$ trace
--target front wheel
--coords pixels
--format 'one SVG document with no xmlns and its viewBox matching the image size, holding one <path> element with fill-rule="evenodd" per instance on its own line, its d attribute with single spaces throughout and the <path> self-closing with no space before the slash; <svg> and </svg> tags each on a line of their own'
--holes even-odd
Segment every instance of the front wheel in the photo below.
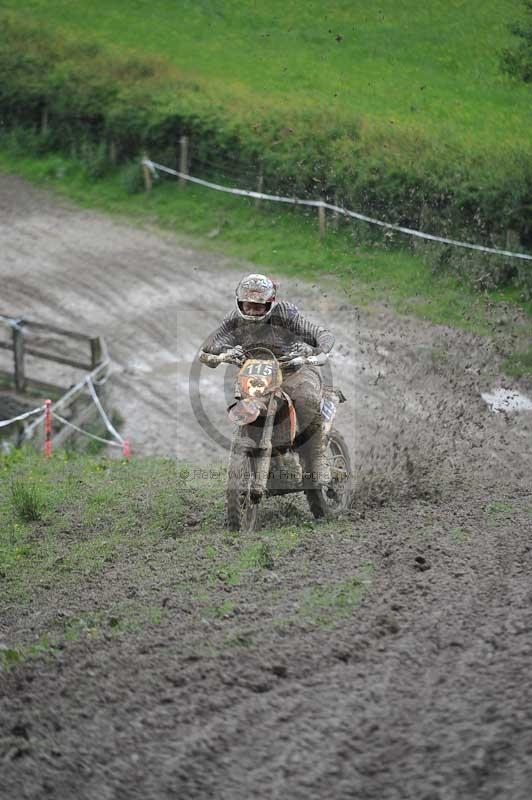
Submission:
<svg viewBox="0 0 532 800">
<path fill-rule="evenodd" d="M 304 490 L 311 512 L 316 519 L 337 515 L 348 508 L 351 502 L 353 490 L 352 483 L 352 467 L 348 448 L 344 438 L 339 432 L 333 429 L 327 437 L 326 454 L 331 471 L 331 482 L 326 486 L 316 486 Z"/>
<path fill-rule="evenodd" d="M 251 490 L 254 478 L 254 458 L 246 452 L 232 452 L 230 461 L 226 496 L 227 500 L 227 508 L 228 526 L 230 530 L 249 532 L 255 530 L 257 519 L 258 504 L 251 497 Z"/>
</svg>

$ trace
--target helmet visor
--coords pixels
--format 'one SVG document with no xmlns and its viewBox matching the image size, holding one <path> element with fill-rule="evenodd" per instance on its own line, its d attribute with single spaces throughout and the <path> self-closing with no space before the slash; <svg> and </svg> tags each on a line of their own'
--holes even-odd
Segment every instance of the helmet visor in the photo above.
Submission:
<svg viewBox="0 0 532 800">
<path fill-rule="evenodd" d="M 265 302 L 261 302 L 246 300 L 238 300 L 238 307 L 243 316 L 248 317 L 253 317 L 259 319 L 268 315 L 272 306 L 272 301 Z"/>
</svg>

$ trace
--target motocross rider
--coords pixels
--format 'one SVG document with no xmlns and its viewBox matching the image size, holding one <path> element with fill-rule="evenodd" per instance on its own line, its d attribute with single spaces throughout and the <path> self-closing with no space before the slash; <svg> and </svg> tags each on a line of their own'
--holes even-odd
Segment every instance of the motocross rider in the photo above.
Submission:
<svg viewBox="0 0 532 800">
<path fill-rule="evenodd" d="M 222 363 L 237 363 L 243 360 L 244 352 L 262 346 L 272 351 L 283 366 L 283 388 L 290 396 L 295 408 L 302 439 L 299 452 L 306 478 L 317 484 L 328 484 L 331 479 L 330 468 L 325 455 L 324 421 L 320 408 L 322 383 L 320 371 L 316 365 L 326 360 L 324 354 L 328 354 L 334 346 L 335 338 L 331 332 L 303 318 L 294 304 L 276 298 L 277 284 L 269 278 L 260 274 L 250 274 L 241 280 L 236 289 L 236 308 L 226 316 L 217 330 L 207 339 L 200 353 L 200 361 L 210 367 L 215 367 Z"/>
</svg>

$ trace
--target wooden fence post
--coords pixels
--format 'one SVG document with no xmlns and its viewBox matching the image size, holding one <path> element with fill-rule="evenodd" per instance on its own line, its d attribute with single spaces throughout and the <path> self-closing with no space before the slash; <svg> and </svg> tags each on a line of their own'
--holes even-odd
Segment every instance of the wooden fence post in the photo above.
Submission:
<svg viewBox="0 0 532 800">
<path fill-rule="evenodd" d="M 430 226 L 430 216 L 431 212 L 429 206 L 424 200 L 421 206 L 418 225 L 420 233 L 421 232 L 427 233 Z M 423 253 L 425 249 L 427 241 L 420 237 L 412 237 L 412 248 L 415 253 Z"/>
<path fill-rule="evenodd" d="M 332 225 L 334 230 L 337 231 L 339 226 L 339 215 L 338 211 L 335 210 L 332 214 Z M 334 206 L 338 207 L 338 198 L 336 190 L 334 193 L 334 197 L 333 204 Z"/>
<path fill-rule="evenodd" d="M 263 188 L 264 180 L 262 172 L 260 172 L 258 177 L 257 186 L 257 190 L 258 194 L 263 192 Z M 259 208 L 261 204 L 261 199 L 256 197 L 255 202 L 255 208 Z"/>
<path fill-rule="evenodd" d="M 179 168 L 179 172 L 184 174 L 188 174 L 188 137 L 183 134 L 180 138 L 180 151 Z M 186 182 L 185 178 L 179 177 L 179 186 L 183 187 L 186 186 Z"/>
<path fill-rule="evenodd" d="M 145 189 L 148 193 L 152 188 L 152 178 L 150 170 L 148 166 L 144 162 L 142 165 L 145 187 Z M 148 155 L 146 153 L 143 155 L 143 159 L 148 159 Z"/>
<path fill-rule="evenodd" d="M 319 232 L 320 238 L 322 241 L 325 235 L 326 227 L 325 209 L 321 204 L 318 208 L 319 224 Z M 323 198 L 320 199 L 323 201 Z"/>
<path fill-rule="evenodd" d="M 91 361 L 91 369 L 94 370 L 102 360 L 102 355 L 101 340 L 99 336 L 90 339 Z"/>
<path fill-rule="evenodd" d="M 24 368 L 24 342 L 23 333 L 20 327 L 13 327 L 13 334 L 14 372 L 15 390 L 19 392 L 23 392 L 26 386 L 26 382 Z"/>
</svg>

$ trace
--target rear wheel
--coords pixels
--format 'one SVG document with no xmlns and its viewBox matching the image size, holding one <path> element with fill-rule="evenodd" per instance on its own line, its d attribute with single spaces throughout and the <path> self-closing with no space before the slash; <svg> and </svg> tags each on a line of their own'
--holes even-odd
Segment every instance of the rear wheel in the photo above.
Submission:
<svg viewBox="0 0 532 800">
<path fill-rule="evenodd" d="M 352 498 L 352 472 L 350 456 L 347 445 L 343 436 L 333 429 L 327 437 L 326 453 L 332 476 L 331 482 L 326 486 L 317 486 L 304 490 L 312 514 L 317 519 L 329 516 L 335 516 L 348 508 Z"/>
<path fill-rule="evenodd" d="M 226 495 L 227 503 L 228 529 L 235 531 L 251 531 L 255 530 L 257 519 L 258 504 L 251 499 L 251 492 L 254 476 L 254 459 L 249 453 L 232 451 L 230 462 Z"/>
</svg>

